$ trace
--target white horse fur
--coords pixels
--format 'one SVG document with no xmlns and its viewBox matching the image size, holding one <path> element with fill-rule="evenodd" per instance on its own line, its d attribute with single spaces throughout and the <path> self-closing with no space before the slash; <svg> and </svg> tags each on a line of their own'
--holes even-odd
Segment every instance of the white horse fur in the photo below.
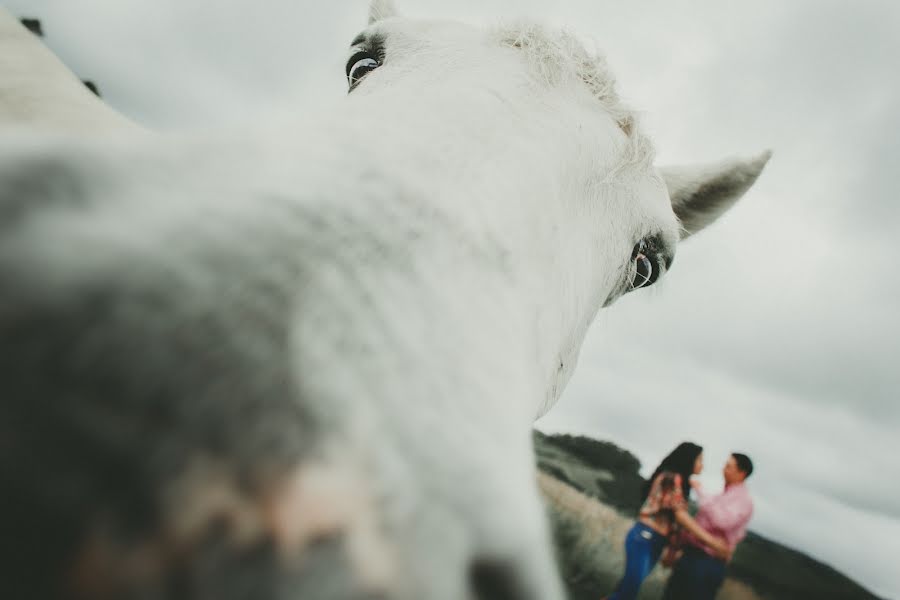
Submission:
<svg viewBox="0 0 900 600">
<path fill-rule="evenodd" d="M 572 371 L 587 329 L 598 311 L 629 291 L 637 268 L 635 245 L 647 239 L 645 253 L 662 273 L 678 242 L 714 220 L 754 183 L 769 155 L 706 167 L 656 170 L 650 141 L 616 94 L 606 63 L 568 34 L 530 24 L 484 30 L 458 23 L 401 19 L 390 1 L 376 0 L 351 53 L 367 52 L 380 62 L 330 113 L 252 132 L 197 139 L 148 135 L 95 97 L 11 17 L 0 18 L 0 233 L 0 490 L 0 513 L 18 524 L 0 540 L 0 559 L 14 576 L 0 583 L 3 598 L 241 598 L 441 600 L 554 600 L 563 598 L 535 480 L 530 424 L 556 402 Z"/>
</svg>

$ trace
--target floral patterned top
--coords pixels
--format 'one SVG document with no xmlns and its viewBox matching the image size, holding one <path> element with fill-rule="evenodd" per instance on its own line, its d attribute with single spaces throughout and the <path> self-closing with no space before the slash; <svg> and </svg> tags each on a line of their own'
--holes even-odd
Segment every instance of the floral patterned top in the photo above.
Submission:
<svg viewBox="0 0 900 600">
<path fill-rule="evenodd" d="M 664 535 L 674 534 L 676 529 L 675 512 L 687 508 L 687 501 L 684 496 L 682 488 L 682 478 L 680 474 L 664 471 L 659 474 L 652 483 L 648 496 L 640 510 L 640 518 L 650 520 L 658 531 Z"/>
</svg>

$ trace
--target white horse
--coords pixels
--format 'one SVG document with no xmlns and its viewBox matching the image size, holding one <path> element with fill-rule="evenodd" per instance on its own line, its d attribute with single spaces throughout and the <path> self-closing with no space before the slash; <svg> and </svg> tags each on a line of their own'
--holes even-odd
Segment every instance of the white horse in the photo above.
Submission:
<svg viewBox="0 0 900 600">
<path fill-rule="evenodd" d="M 326 114 L 249 133 L 190 139 L 148 135 L 99 101 L 8 16 L 0 26 L 0 120 L 8 128 L 0 145 L 0 514 L 5 523 L 0 542 L 0 598 L 206 598 L 227 599 L 554 600 L 562 597 L 535 478 L 530 425 L 556 402 L 571 373 L 588 326 L 601 308 L 659 279 L 670 268 L 677 243 L 717 218 L 753 184 L 769 155 L 694 168 L 656 170 L 651 145 L 630 110 L 620 102 L 605 63 L 568 34 L 530 24 L 484 30 L 457 23 L 400 18 L 391 3 L 375 0 L 369 26 L 353 41 L 347 70 L 351 94 Z"/>
</svg>

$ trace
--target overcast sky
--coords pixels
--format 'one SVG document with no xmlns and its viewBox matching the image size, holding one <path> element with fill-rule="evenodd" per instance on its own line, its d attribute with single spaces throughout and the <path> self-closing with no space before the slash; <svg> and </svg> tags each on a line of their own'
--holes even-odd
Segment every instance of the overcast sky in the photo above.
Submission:
<svg viewBox="0 0 900 600">
<path fill-rule="evenodd" d="M 752 529 L 824 560 L 886 597 L 900 598 L 896 559 L 900 554 L 900 314 L 900 283 L 895 265 L 900 205 L 900 85 L 896 59 L 900 54 L 900 2 L 820 0 L 641 0 L 454 0 L 400 0 L 409 16 L 450 17 L 484 24 L 526 15 L 569 26 L 603 50 L 618 75 L 621 93 L 644 113 L 644 123 L 656 140 L 660 162 L 682 163 L 773 149 L 776 154 L 757 186 L 720 222 L 680 247 L 674 270 L 657 288 L 627 297 L 601 315 L 588 338 L 578 370 L 561 403 L 539 425 L 543 430 L 582 433 L 615 442 L 637 454 L 647 470 L 680 441 L 688 438 L 706 446 L 708 488 L 720 487 L 720 468 L 731 448 L 749 453 L 758 467 L 750 483 L 757 503 Z M 48 42 L 80 76 L 96 80 L 108 101 L 131 117 L 158 129 L 208 128 L 250 121 L 260 111 L 284 111 L 333 102 L 344 94 L 343 65 L 347 44 L 365 23 L 367 0 L 318 1 L 112 0 L 0 0 L 12 13 L 43 18 Z"/>
</svg>

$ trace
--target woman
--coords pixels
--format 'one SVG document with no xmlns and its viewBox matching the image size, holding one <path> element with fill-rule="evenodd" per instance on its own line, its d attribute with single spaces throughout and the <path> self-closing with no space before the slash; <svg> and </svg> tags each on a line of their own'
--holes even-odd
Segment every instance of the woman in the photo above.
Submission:
<svg viewBox="0 0 900 600">
<path fill-rule="evenodd" d="M 646 484 L 643 491 L 644 502 L 640 510 L 638 520 L 628 533 L 625 540 L 626 560 L 625 574 L 608 600 L 633 600 L 637 597 L 640 586 L 655 565 L 670 539 L 674 542 L 679 526 L 690 532 L 701 541 L 724 557 L 728 555 L 729 548 L 725 540 L 713 536 L 701 528 L 687 511 L 687 499 L 689 495 L 691 476 L 703 472 L 703 448 L 690 442 L 682 442 L 662 461 Z"/>
</svg>

